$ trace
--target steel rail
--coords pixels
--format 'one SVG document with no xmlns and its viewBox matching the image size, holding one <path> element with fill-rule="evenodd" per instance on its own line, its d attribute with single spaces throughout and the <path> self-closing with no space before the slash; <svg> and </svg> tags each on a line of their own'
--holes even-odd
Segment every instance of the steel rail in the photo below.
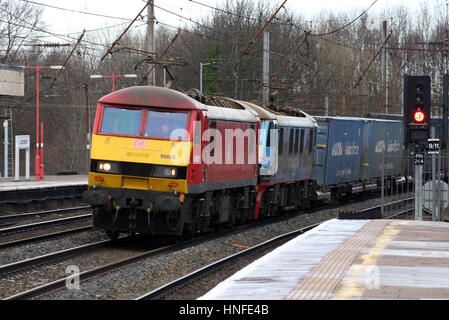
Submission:
<svg viewBox="0 0 449 320">
<path fill-rule="evenodd" d="M 319 223 L 287 233 L 274 238 L 235 254 L 217 261 L 195 271 L 158 288 L 147 293 L 135 299 L 136 300 L 153 300 L 160 299 L 174 291 L 194 282 L 210 273 L 219 269 L 224 266 L 249 255 L 273 246 L 280 242 L 288 240 L 314 228 L 320 224 Z M 387 205 L 399 204 L 415 198 L 408 198 L 391 202 Z M 387 217 L 391 218 L 409 211 L 411 209 L 407 209 Z M 370 208 L 359 211 L 365 211 L 380 210 L 381 206 L 377 206 Z"/>
<path fill-rule="evenodd" d="M 396 200 L 382 205 L 378 205 L 368 208 L 356 211 L 349 212 L 345 211 L 339 212 L 339 219 L 389 219 L 408 212 L 415 207 L 407 207 L 406 204 L 415 200 L 414 196 L 402 199 Z M 389 215 L 382 215 L 382 207 L 384 207 L 384 211 L 396 210 L 399 211 Z"/>
<path fill-rule="evenodd" d="M 66 223 L 70 223 L 79 220 L 86 220 L 92 217 L 92 213 L 88 214 L 78 215 L 76 216 L 63 218 L 33 223 L 29 224 L 10 227 L 2 228 L 0 230 L 0 236 L 2 236 L 13 233 L 20 232 L 24 232 L 24 231 L 36 228 L 48 227 L 53 225 L 57 225 Z"/>
<path fill-rule="evenodd" d="M 219 260 L 208 265 L 173 281 L 147 293 L 135 299 L 136 300 L 151 300 L 160 299 L 171 292 L 197 280 L 218 269 L 226 265 L 236 261 L 251 254 L 254 254 L 260 251 L 272 247 L 281 242 L 285 242 L 321 224 L 319 223 L 313 225 L 286 233 L 244 250 Z"/>
<path fill-rule="evenodd" d="M 86 231 L 93 230 L 93 228 L 90 224 L 90 226 L 81 227 L 77 228 L 74 228 L 66 230 L 49 233 L 32 237 L 25 238 L 11 241 L 2 243 L 0 243 L 0 250 L 8 248 L 14 246 L 22 245 L 27 243 L 41 241 L 55 238 L 72 234 L 79 233 Z"/>
<path fill-rule="evenodd" d="M 397 216 L 403 215 L 409 213 L 409 212 L 413 212 L 415 210 L 414 206 L 413 208 L 408 208 L 397 212 L 397 213 L 390 215 L 384 218 L 388 219 L 391 219 Z"/>
<path fill-rule="evenodd" d="M 171 250 L 178 245 L 175 244 L 173 245 L 169 245 L 155 249 L 154 249 L 126 258 L 98 267 L 82 272 L 76 275 L 79 279 L 80 282 L 88 279 L 98 275 L 104 274 L 125 265 L 127 265 L 152 256 Z M 6 298 L 3 300 L 18 300 L 29 299 L 63 288 L 66 286 L 67 281 L 70 281 L 71 276 L 63 278 L 54 281 L 14 295 Z"/>
<path fill-rule="evenodd" d="M 168 245 L 158 248 L 149 250 L 117 261 L 82 272 L 78 274 L 80 283 L 81 282 L 98 275 L 104 274 L 125 265 L 131 264 L 150 257 L 160 254 L 167 253 L 174 250 L 179 250 L 196 245 L 208 240 L 216 239 L 229 234 L 240 232 L 255 226 L 256 225 L 243 225 L 230 230 L 224 231 L 224 232 L 208 234 L 201 237 L 179 243 Z M 31 289 L 6 298 L 4 300 L 29 299 L 57 290 L 65 287 L 67 280 L 71 277 L 69 276 Z M 17 265 L 20 269 L 45 262 L 51 260 L 60 260 L 59 257 L 51 257 L 47 258 L 45 256 L 36 258 L 38 260 L 28 262 L 24 261 Z M 14 265 L 10 266 L 5 266 L 5 271 L 1 271 L 3 267 L 0 267 L 0 274 L 17 270 Z M 268 220 L 259 224 L 259 226 L 271 222 Z M 74 254 L 67 254 L 68 257 Z"/>
<path fill-rule="evenodd" d="M 223 236 L 254 227 L 260 226 L 269 223 L 275 223 L 281 221 L 275 218 L 263 221 L 255 225 L 254 224 L 244 225 L 225 232 L 215 233 L 191 240 L 150 250 L 127 258 L 85 271 L 79 274 L 79 278 L 80 282 L 97 275 L 100 275 L 123 266 L 155 255 L 174 250 L 178 250 L 189 247 L 207 240 L 219 238 Z M 205 275 L 214 270 L 214 264 L 218 268 L 247 255 L 252 254 L 281 242 L 310 230 L 319 225 L 319 223 L 287 233 L 250 248 L 226 258 L 222 259 L 203 268 L 198 270 L 201 278 L 201 272 Z M 24 299 L 28 299 L 63 288 L 67 280 L 72 277 L 62 278 L 49 283 L 9 297 L 4 300 Z M 170 291 L 174 290 L 179 287 L 183 286 L 182 281 L 192 282 L 197 276 L 193 273 L 172 282 L 136 299 L 153 299 L 169 293 L 161 294 L 165 287 L 168 286 Z M 276 217 L 282 220 L 291 218 L 291 216 Z M 313 209 L 300 212 L 303 213 Z M 162 290 L 158 293 L 157 294 L 157 290 Z M 56 260 L 51 258 L 48 260 Z M 0 267 L 0 274 L 2 273 Z"/>
<path fill-rule="evenodd" d="M 407 198 L 401 199 L 389 202 L 383 205 L 385 208 L 386 207 L 391 207 L 395 205 L 399 205 L 405 202 L 415 201 L 414 200 L 416 199 L 413 197 L 409 197 Z M 375 210 L 379 210 L 382 206 L 382 205 L 378 205 L 370 208 L 360 210 L 357 212 L 366 212 Z"/>
<path fill-rule="evenodd" d="M 134 263 L 146 258 L 175 250 L 179 250 L 196 245 L 204 241 L 220 237 L 229 233 L 234 233 L 236 229 L 233 230 L 216 234 L 211 234 L 183 242 L 164 246 L 146 251 L 111 263 L 88 270 L 78 274 L 80 282 L 84 281 L 95 276 L 103 274 L 116 269 L 122 266 Z M 14 295 L 3 299 L 5 300 L 30 299 L 65 287 L 66 282 L 71 276 L 63 278 L 51 282 Z M 20 266 L 20 270 L 28 265 L 27 262 L 25 266 Z M 2 273 L 2 267 L 0 267 L 0 276 Z M 30 265 L 36 265 L 33 261 Z M 122 237 L 123 240 L 129 237 Z M 42 262 L 45 262 L 45 259 Z"/>
<path fill-rule="evenodd" d="M 108 239 L 76 247 L 62 250 L 23 260 L 15 262 L 0 266 L 0 275 L 21 270 L 29 267 L 41 264 L 46 262 L 59 260 L 74 256 L 75 255 L 95 249 L 105 247 L 109 245 L 115 241 Z M 128 238 L 126 237 L 120 238 L 121 239 Z"/>
<path fill-rule="evenodd" d="M 82 272 L 78 275 L 80 283 L 81 282 L 98 275 L 104 274 L 125 265 L 131 264 L 158 254 L 167 253 L 174 250 L 179 250 L 196 245 L 205 241 L 213 239 L 220 238 L 221 236 L 233 233 L 247 229 L 250 225 L 245 225 L 231 230 L 223 232 L 210 234 L 197 238 L 179 243 L 164 246 L 146 251 L 117 261 Z M 3 300 L 29 299 L 57 290 L 62 288 L 66 285 L 66 281 L 71 277 L 65 277 L 40 286 L 6 298 Z M 47 262 L 45 256 L 41 262 L 40 257 L 38 262 L 33 261 L 29 262 L 23 261 L 24 265 L 22 266 L 19 265 L 20 269 L 39 263 Z M 5 272 L 11 272 L 8 268 L 13 268 L 14 272 L 14 266 L 6 268 Z M 2 273 L 2 268 L 0 265 L 0 276 Z M 56 260 L 56 258 L 51 258 L 51 260 Z"/>
<path fill-rule="evenodd" d="M 52 214 L 56 214 L 60 212 L 64 212 L 80 210 L 91 209 L 91 206 L 77 206 L 79 207 L 66 208 L 50 210 L 41 211 L 37 212 L 32 212 L 16 214 L 2 215 L 0 217 L 0 222 L 5 221 L 13 220 L 37 216 L 42 216 Z"/>
</svg>

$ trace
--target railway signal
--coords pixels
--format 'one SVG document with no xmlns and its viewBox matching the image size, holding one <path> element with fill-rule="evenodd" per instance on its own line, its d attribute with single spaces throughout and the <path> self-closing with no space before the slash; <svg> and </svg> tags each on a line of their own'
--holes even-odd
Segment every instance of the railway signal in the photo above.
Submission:
<svg viewBox="0 0 449 320">
<path fill-rule="evenodd" d="M 429 137 L 431 100 L 430 76 L 418 76 L 404 75 L 404 109 L 405 143 L 408 144 L 421 145 L 425 143 Z"/>
<path fill-rule="evenodd" d="M 415 111 L 414 112 L 413 118 L 415 123 L 423 123 L 425 119 L 425 115 L 424 112 L 419 109 Z"/>
</svg>

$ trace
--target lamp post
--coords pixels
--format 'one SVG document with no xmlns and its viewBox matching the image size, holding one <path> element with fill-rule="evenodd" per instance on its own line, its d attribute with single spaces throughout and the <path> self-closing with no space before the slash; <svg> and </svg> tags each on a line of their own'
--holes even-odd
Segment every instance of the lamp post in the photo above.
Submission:
<svg viewBox="0 0 449 320">
<path fill-rule="evenodd" d="M 130 78 L 137 78 L 137 75 L 135 74 L 125 74 L 123 75 L 114 75 L 110 76 L 102 75 L 90 75 L 90 79 L 110 78 L 112 78 L 112 92 L 116 91 L 115 90 L 115 79 L 118 78 L 123 78 L 121 77 Z"/>
<path fill-rule="evenodd" d="M 55 69 L 57 70 L 65 68 L 62 66 L 47 66 L 43 67 L 39 66 L 32 67 L 26 66 L 23 68 L 30 69 L 35 69 L 36 71 L 36 130 L 36 146 L 35 169 L 35 177 L 36 181 L 43 180 L 44 178 L 43 150 L 43 123 L 39 123 L 39 73 L 40 69 Z M 39 124 L 41 129 L 41 141 L 39 147 Z M 40 157 L 39 154 L 39 149 L 40 151 Z"/>
<path fill-rule="evenodd" d="M 84 87 L 85 97 L 85 107 L 86 127 L 86 133 L 87 141 L 86 145 L 87 153 L 87 172 L 89 172 L 90 158 L 90 121 L 89 108 L 88 89 L 88 84 L 84 84 L 83 87 Z"/>
<path fill-rule="evenodd" d="M 203 70 L 203 66 L 212 65 L 224 65 L 220 62 L 212 62 L 204 63 L 200 62 L 200 92 L 202 95 L 203 91 L 203 86 L 202 81 L 203 83 L 202 76 Z"/>
</svg>

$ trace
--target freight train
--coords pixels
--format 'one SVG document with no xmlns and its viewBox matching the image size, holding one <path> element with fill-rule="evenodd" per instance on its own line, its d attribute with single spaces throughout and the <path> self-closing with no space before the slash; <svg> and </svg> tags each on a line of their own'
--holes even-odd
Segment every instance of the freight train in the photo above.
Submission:
<svg viewBox="0 0 449 320">
<path fill-rule="evenodd" d="M 223 225 L 233 225 L 297 209 L 306 209 L 313 202 L 378 190 L 382 184 L 382 177 L 387 177 L 390 188 L 404 180 L 401 158 L 404 152 L 402 121 L 341 117 L 313 117 L 303 112 L 292 109 L 286 114 L 247 102 L 224 97 L 196 98 L 174 90 L 159 87 L 137 86 L 116 91 L 101 98 L 98 102 L 93 130 L 88 190 L 83 194 L 84 201 L 92 205 L 94 227 L 105 230 L 111 237 L 117 237 L 119 233 L 141 233 L 183 236 L 215 229 Z"/>
</svg>

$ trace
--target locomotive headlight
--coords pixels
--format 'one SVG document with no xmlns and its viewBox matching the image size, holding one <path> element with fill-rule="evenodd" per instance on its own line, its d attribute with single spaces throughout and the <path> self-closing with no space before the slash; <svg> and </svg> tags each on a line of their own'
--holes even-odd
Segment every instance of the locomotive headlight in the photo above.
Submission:
<svg viewBox="0 0 449 320">
<path fill-rule="evenodd" d="M 99 170 L 110 171 L 111 167 L 112 167 L 110 163 L 101 163 L 99 167 L 101 169 Z"/>
<path fill-rule="evenodd" d="M 97 164 L 97 170 L 98 172 L 113 173 L 119 173 L 119 168 L 118 163 L 114 162 L 110 162 L 100 161 Z"/>
<path fill-rule="evenodd" d="M 177 168 L 173 167 L 159 166 L 154 166 L 153 171 L 153 176 L 157 177 L 166 178 L 175 178 L 177 175 Z"/>
</svg>

